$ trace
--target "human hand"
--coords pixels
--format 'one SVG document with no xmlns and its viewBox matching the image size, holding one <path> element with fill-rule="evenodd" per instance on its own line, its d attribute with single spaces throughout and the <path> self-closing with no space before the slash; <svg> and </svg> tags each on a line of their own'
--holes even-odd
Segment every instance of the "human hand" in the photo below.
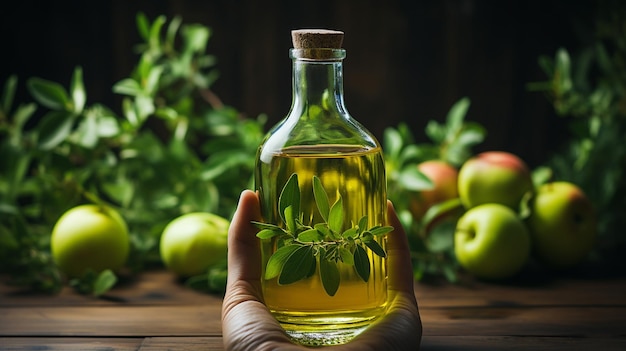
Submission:
<svg viewBox="0 0 626 351">
<path fill-rule="evenodd" d="M 228 238 L 228 281 L 222 307 L 222 328 L 225 350 L 310 350 L 306 347 L 293 344 L 289 337 L 264 304 L 261 288 L 261 262 L 259 240 L 255 237 L 258 230 L 251 222 L 261 220 L 259 199 L 256 193 L 246 189 L 241 195 L 237 210 L 231 222 Z M 396 229 L 387 236 L 389 309 L 383 317 L 347 344 L 327 347 L 328 351 L 407 350 L 418 350 L 421 341 L 422 327 L 417 303 L 414 293 L 413 279 L 408 242 L 391 202 L 387 202 L 389 223 Z"/>
</svg>

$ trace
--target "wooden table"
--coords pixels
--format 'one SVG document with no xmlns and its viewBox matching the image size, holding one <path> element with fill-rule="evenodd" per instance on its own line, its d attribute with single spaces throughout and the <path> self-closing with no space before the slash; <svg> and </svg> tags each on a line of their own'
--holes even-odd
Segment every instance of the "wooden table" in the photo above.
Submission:
<svg viewBox="0 0 626 351">
<path fill-rule="evenodd" d="M 467 284 L 458 285 L 444 284 L 432 285 L 420 283 L 415 287 L 424 326 L 422 350 L 626 350 L 626 277 L 589 278 L 556 278 L 535 284 L 490 284 L 471 281 Z M 184 287 L 166 271 L 145 272 L 132 282 L 115 288 L 104 300 L 78 295 L 68 288 L 56 296 L 31 296 L 15 292 L 9 287 L 0 285 L 0 350 L 222 350 L 220 319 L 221 297 L 197 292 Z"/>
</svg>

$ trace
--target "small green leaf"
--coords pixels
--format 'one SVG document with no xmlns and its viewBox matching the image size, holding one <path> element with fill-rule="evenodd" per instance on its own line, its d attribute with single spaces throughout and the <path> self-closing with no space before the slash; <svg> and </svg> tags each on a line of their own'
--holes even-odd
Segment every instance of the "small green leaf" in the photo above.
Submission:
<svg viewBox="0 0 626 351">
<path fill-rule="evenodd" d="M 182 18 L 179 16 L 175 16 L 171 21 L 167 28 L 166 35 L 165 44 L 171 47 L 175 47 L 174 46 L 176 35 L 180 27 L 182 22 Z"/>
<path fill-rule="evenodd" d="M 481 126 L 477 124 L 473 123 L 467 123 L 464 128 L 459 134 L 457 138 L 456 143 L 460 144 L 462 148 L 467 148 L 480 143 L 483 142 L 486 134 L 486 130 Z"/>
<path fill-rule="evenodd" d="M 446 134 L 447 135 L 445 126 L 444 126 L 437 122 L 432 120 L 427 123 L 425 130 L 425 134 L 436 144 L 444 142 Z"/>
<path fill-rule="evenodd" d="M 135 108 L 139 118 L 141 121 L 145 121 L 147 117 L 149 117 L 155 110 L 155 106 L 154 101 L 151 97 L 142 95 L 138 95 L 135 99 Z"/>
<path fill-rule="evenodd" d="M 140 120 L 134 105 L 131 99 L 127 98 L 125 98 L 122 102 L 122 106 L 123 114 L 133 127 L 138 128 L 143 121 L 141 120 Z"/>
<path fill-rule="evenodd" d="M 341 232 L 342 227 L 344 218 L 343 217 L 343 203 L 342 198 L 343 197 L 339 196 L 336 201 L 333 205 L 330 210 L 328 221 L 328 225 L 331 231 L 337 233 Z"/>
<path fill-rule="evenodd" d="M 249 154 L 240 150 L 228 149 L 224 149 L 226 150 L 214 152 L 208 159 L 202 172 L 201 176 L 203 180 L 210 181 L 216 179 L 225 174 L 229 174 L 228 172 L 243 166 L 249 164 L 250 158 Z"/>
<path fill-rule="evenodd" d="M 150 71 L 155 64 L 154 60 L 159 54 L 159 48 L 153 49 L 155 48 L 149 48 L 149 50 L 144 52 L 140 58 L 140 60 L 135 69 L 136 73 L 134 77 L 143 88 L 144 84 L 141 83 L 148 77 Z"/>
<path fill-rule="evenodd" d="M 137 27 L 139 33 L 142 38 L 143 39 L 147 41 L 149 38 L 149 22 L 147 17 L 144 12 L 139 12 L 136 17 L 136 21 Z"/>
<path fill-rule="evenodd" d="M 71 82 L 70 91 L 72 97 L 73 107 L 73 111 L 79 115 L 82 111 L 86 102 L 86 93 L 83 82 L 83 75 L 81 67 L 76 67 L 73 74 Z"/>
<path fill-rule="evenodd" d="M 553 179 L 553 173 L 554 173 L 553 169 L 547 166 L 541 166 L 534 169 L 533 170 L 531 175 L 534 187 L 537 188 L 542 185 L 548 182 L 549 180 Z"/>
<path fill-rule="evenodd" d="M 148 95 L 153 96 L 157 91 L 159 86 L 158 84 L 164 68 L 161 66 L 154 66 L 149 71 L 147 79 L 144 80 L 144 89 Z"/>
<path fill-rule="evenodd" d="M 377 255 L 384 258 L 387 256 L 385 251 L 384 250 L 377 241 L 373 240 L 368 241 L 364 242 L 367 247 L 371 250 Z"/>
<path fill-rule="evenodd" d="M 340 249 L 339 247 L 339 254 L 341 259 L 343 263 L 350 265 L 354 265 L 354 257 L 352 252 L 346 248 L 345 247 L 341 247 Z"/>
<path fill-rule="evenodd" d="M 439 150 L 437 147 L 436 151 L 431 150 L 436 148 L 436 146 L 431 144 L 420 145 L 412 144 L 411 145 L 407 145 L 402 149 L 401 153 L 398 158 L 400 164 L 415 163 L 419 162 L 422 160 L 434 157 L 428 155 L 436 155 Z"/>
<path fill-rule="evenodd" d="M 71 134 L 74 119 L 71 113 L 64 111 L 51 111 L 43 117 L 42 121 L 36 126 L 39 133 L 39 140 L 38 145 L 41 150 L 51 150 L 65 140 Z"/>
<path fill-rule="evenodd" d="M 108 269 L 101 272 L 97 277 L 93 285 L 93 296 L 101 296 L 112 288 L 117 282 L 117 276 L 110 270 Z"/>
<path fill-rule="evenodd" d="M 433 182 L 424 174 L 417 169 L 418 168 L 413 166 L 404 167 L 399 173 L 397 181 L 403 188 L 409 190 L 418 191 L 429 190 L 433 188 Z"/>
<path fill-rule="evenodd" d="M 355 227 L 352 227 L 343 232 L 341 236 L 344 238 L 354 238 L 358 236 L 359 234 L 359 228 Z"/>
<path fill-rule="evenodd" d="M 326 292 L 329 296 L 334 296 L 339 288 L 340 280 L 340 275 L 338 267 L 336 262 L 331 260 L 324 259 L 320 259 L 320 277 L 324 288 Z"/>
<path fill-rule="evenodd" d="M 424 243 L 429 252 L 434 253 L 439 253 L 450 252 L 454 247 L 454 237 L 456 225 L 456 221 L 450 220 L 445 220 L 440 223 L 438 223 L 433 227 L 429 231 L 428 235 L 424 241 Z"/>
<path fill-rule="evenodd" d="M 374 239 L 373 235 L 368 231 L 365 231 L 361 236 L 361 241 L 365 243 L 371 241 L 375 240 Z"/>
<path fill-rule="evenodd" d="M 565 94 L 572 90 L 573 84 L 571 78 L 571 60 L 568 52 L 565 48 L 560 48 L 557 52 L 555 59 L 556 64 L 555 69 L 555 79 L 559 84 L 560 94 L 564 95 Z"/>
<path fill-rule="evenodd" d="M 457 270 L 453 262 L 444 262 L 442 265 L 442 272 L 443 274 L 446 278 L 449 283 L 456 283 L 458 280 Z"/>
<path fill-rule="evenodd" d="M 287 247 L 297 247 L 288 257 L 283 266 L 278 279 L 278 283 L 281 285 L 285 285 L 293 283 L 305 278 L 306 278 L 311 269 L 311 265 L 315 265 L 316 261 L 313 253 L 312 246 L 307 245 L 303 246 L 294 245 L 284 246 Z"/>
<path fill-rule="evenodd" d="M 390 226 L 376 226 L 367 231 L 369 231 L 373 236 L 380 236 L 388 233 L 392 231 L 393 231 L 394 227 Z"/>
<path fill-rule="evenodd" d="M 451 212 L 459 208 L 461 208 L 462 204 L 459 198 L 454 198 L 436 204 L 430 207 L 421 219 L 420 226 L 425 227 L 423 228 L 430 226 L 431 223 L 442 215 L 442 214 Z"/>
<path fill-rule="evenodd" d="M 272 224 L 255 221 L 252 221 L 252 224 L 256 226 L 257 228 L 262 229 L 268 229 L 273 230 L 275 229 L 282 230 L 282 228 L 276 225 Z"/>
<path fill-rule="evenodd" d="M 362 216 L 358 223 L 358 232 L 360 233 L 366 230 L 367 226 L 368 218 L 367 216 Z"/>
<path fill-rule="evenodd" d="M 387 127 L 384 131 L 383 139 L 385 152 L 390 156 L 390 158 L 394 159 L 398 157 L 403 147 L 404 142 L 402 137 L 400 133 L 397 129 L 391 127 Z"/>
<path fill-rule="evenodd" d="M 205 26 L 197 24 L 197 25 L 190 24 L 183 27 L 181 33 L 184 39 L 185 43 L 185 50 L 192 52 L 204 52 L 206 48 L 206 45 L 210 36 L 210 30 Z"/>
<path fill-rule="evenodd" d="M 370 262 L 367 253 L 363 247 L 359 245 L 356 245 L 354 253 L 353 252 L 354 266 L 356 271 L 363 281 L 367 282 L 369 280 L 370 272 Z"/>
<path fill-rule="evenodd" d="M 284 266 L 291 254 L 302 246 L 296 245 L 286 245 L 276 250 L 268 260 L 264 276 L 266 280 L 272 279 L 278 276 L 282 271 Z"/>
<path fill-rule="evenodd" d="M 287 229 L 292 233 L 296 233 L 297 229 L 296 221 L 294 216 L 293 207 L 290 205 L 285 208 L 284 213 L 285 225 L 286 223 Z"/>
<path fill-rule="evenodd" d="M 318 252 L 316 256 L 318 256 L 320 260 L 324 259 L 325 260 L 334 260 L 334 255 L 337 250 L 337 246 L 335 245 L 330 245 L 325 247 L 323 246 L 319 246 L 318 248 Z"/>
<path fill-rule="evenodd" d="M 331 237 L 332 235 L 328 227 L 327 223 L 318 223 L 314 225 L 314 228 L 324 237 Z"/>
<path fill-rule="evenodd" d="M 317 176 L 313 176 L 313 188 L 314 196 L 316 201 L 317 207 L 324 221 L 328 221 L 329 214 L 330 210 L 330 203 L 326 192 L 321 183 L 321 181 Z"/>
<path fill-rule="evenodd" d="M 447 141 L 450 141 L 456 137 L 457 133 L 461 130 L 465 116 L 470 105 L 470 101 L 468 97 L 464 97 L 456 102 L 450 109 L 446 117 L 447 135 L 446 137 Z"/>
<path fill-rule="evenodd" d="M 318 230 L 314 229 L 308 229 L 298 234 L 298 235 L 297 239 L 302 242 L 318 242 L 323 240 L 323 236 L 322 235 Z"/>
<path fill-rule="evenodd" d="M 113 86 L 113 92 L 124 95 L 135 96 L 139 95 L 144 93 L 143 89 L 139 83 L 135 79 L 127 78 L 120 81 Z"/>
<path fill-rule="evenodd" d="M 70 102 L 68 95 L 63 86 L 55 82 L 50 81 L 38 78 L 32 78 L 27 81 L 27 86 L 32 96 L 41 104 L 53 110 L 65 110 L 68 106 Z"/>
<path fill-rule="evenodd" d="M 130 180 L 124 177 L 120 176 L 112 182 L 103 182 L 101 185 L 104 194 L 119 202 L 124 206 L 128 206 L 132 200 L 134 196 L 137 189 L 136 182 Z"/>
<path fill-rule="evenodd" d="M 289 206 L 292 206 L 293 213 L 300 214 L 300 192 L 297 173 L 293 173 L 290 177 L 284 186 L 279 197 L 279 213 L 282 219 L 286 224 L 286 219 L 284 216 L 285 209 Z"/>
<path fill-rule="evenodd" d="M 532 201 L 534 197 L 534 193 L 531 191 L 527 191 L 522 197 L 522 198 L 519 205 L 518 212 L 518 217 L 522 219 L 523 220 L 527 219 L 532 213 Z"/>
<path fill-rule="evenodd" d="M 208 292 L 217 292 L 222 294 L 225 292 L 228 272 L 226 262 L 222 262 L 211 266 L 206 275 L 208 281 L 207 282 Z"/>
<path fill-rule="evenodd" d="M 36 103 L 31 103 L 24 105 L 20 105 L 15 112 L 13 116 L 13 121 L 14 125 L 18 130 L 22 130 L 26 124 L 34 114 L 37 108 Z"/>
<path fill-rule="evenodd" d="M 97 122 L 95 116 L 91 115 L 87 115 L 85 118 L 81 119 L 76 130 L 76 133 L 78 137 L 78 143 L 86 148 L 91 149 L 95 147 L 98 141 L 98 127 Z"/>
<path fill-rule="evenodd" d="M 120 132 L 120 127 L 117 120 L 114 116 L 102 115 L 97 115 L 98 133 L 99 137 L 107 138 L 117 136 Z"/>
<path fill-rule="evenodd" d="M 9 115 L 12 106 L 17 84 L 18 80 L 16 75 L 11 75 L 7 80 L 4 87 L 1 98 L 0 111 L 4 112 L 5 115 Z"/>
<path fill-rule="evenodd" d="M 266 239 L 270 239 L 276 236 L 278 236 L 284 233 L 282 230 L 264 229 L 260 231 L 255 235 L 258 237 L 258 238 L 263 240 Z"/>
<path fill-rule="evenodd" d="M 149 44 L 151 50 L 156 50 L 160 51 L 160 34 L 162 26 L 166 23 L 166 16 L 161 15 L 156 18 L 152 24 L 150 28 L 149 37 Z"/>
</svg>

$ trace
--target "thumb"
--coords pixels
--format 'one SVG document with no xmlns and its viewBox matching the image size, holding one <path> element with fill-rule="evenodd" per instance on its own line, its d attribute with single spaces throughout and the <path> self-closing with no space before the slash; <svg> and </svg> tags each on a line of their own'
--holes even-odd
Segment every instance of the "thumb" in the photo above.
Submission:
<svg viewBox="0 0 626 351">
<path fill-rule="evenodd" d="M 240 280 L 255 281 L 259 281 L 261 274 L 261 259 L 260 254 L 259 241 L 255 234 L 259 231 L 250 221 L 260 221 L 261 217 L 259 199 L 256 193 L 250 190 L 244 190 L 241 194 L 237 209 L 230 224 L 228 236 L 228 281 L 231 282 Z"/>
</svg>

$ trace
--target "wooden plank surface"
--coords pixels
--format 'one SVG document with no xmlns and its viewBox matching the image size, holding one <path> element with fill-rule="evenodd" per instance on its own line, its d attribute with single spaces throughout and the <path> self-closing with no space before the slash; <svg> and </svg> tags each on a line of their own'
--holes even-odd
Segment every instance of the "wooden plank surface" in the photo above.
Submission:
<svg viewBox="0 0 626 351">
<path fill-rule="evenodd" d="M 149 337 L 144 339 L 122 338 L 110 338 L 106 339 L 98 338 L 0 338 L 0 350 L 24 351 L 33 350 L 72 351 L 108 350 L 127 351 L 133 350 L 142 351 L 161 351 L 165 350 L 188 351 L 202 350 L 213 351 L 223 350 L 221 337 Z M 566 351 L 580 350 L 621 351 L 626 350 L 626 339 L 604 338 L 545 337 L 495 336 L 427 336 L 423 338 L 420 350 L 425 351 L 462 351 L 473 350 L 488 351 L 505 350 L 516 351 L 539 350 Z"/>
<path fill-rule="evenodd" d="M 524 350 L 528 349 L 549 350 L 626 350 L 626 277 L 613 277 L 598 279 L 562 279 L 539 285 L 513 285 L 472 282 L 460 285 L 441 285 L 417 284 L 415 290 L 419 302 L 424 328 L 423 350 Z M 0 350 L 222 350 L 220 321 L 221 297 L 197 292 L 186 287 L 166 272 L 156 271 L 143 274 L 132 281 L 117 287 L 102 299 L 79 295 L 67 288 L 56 296 L 36 296 L 22 293 L 0 283 Z"/>
<path fill-rule="evenodd" d="M 86 337 L 129 336 L 133 337 L 150 336 L 197 336 L 201 335 L 212 336 L 221 335 L 220 310 L 220 305 L 205 305 L 191 306 L 182 305 L 178 306 L 110 306 L 103 307 L 81 306 L 68 306 L 56 307 L 38 306 L 34 308 L 16 308 L 6 307 L 0 308 L 0 335 L 23 336 L 67 336 Z"/>
<path fill-rule="evenodd" d="M 494 351 L 498 350 L 519 351 L 539 350 L 562 351 L 595 350 L 596 351 L 622 351 L 626 350 L 626 339 L 602 338 L 596 338 L 552 337 L 488 336 L 448 336 L 442 337 L 424 336 L 420 350 L 425 351 L 464 351 L 468 350 L 485 351 Z"/>
<path fill-rule="evenodd" d="M 113 336 L 132 337 L 165 336 L 221 336 L 221 331 L 218 306 L 166 306 L 144 307 L 123 306 L 99 307 L 77 307 L 0 308 L 0 336 L 10 336 L 109 337 Z M 509 335 L 526 336 L 612 337 L 626 336 L 626 308 L 568 307 L 528 308 L 486 308 L 476 307 L 434 308 L 422 307 L 421 312 L 424 328 L 424 335 L 443 336 L 505 336 Z"/>
<path fill-rule="evenodd" d="M 9 338 L 5 337 L 0 337 L 0 351 L 9 350 L 13 351 L 30 350 L 72 351 L 112 350 L 119 351 L 129 351 L 140 350 L 143 340 L 143 338 L 46 338 L 34 337 L 36 338 L 13 337 Z"/>
</svg>

